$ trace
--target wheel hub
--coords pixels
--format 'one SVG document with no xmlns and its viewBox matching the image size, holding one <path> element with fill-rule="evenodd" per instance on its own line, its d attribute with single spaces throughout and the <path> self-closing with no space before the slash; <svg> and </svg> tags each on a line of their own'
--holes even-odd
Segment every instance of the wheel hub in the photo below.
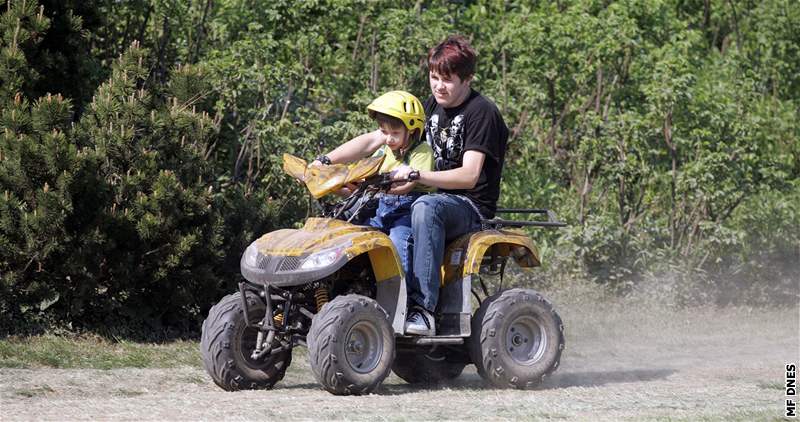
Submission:
<svg viewBox="0 0 800 422">
<path fill-rule="evenodd" d="M 355 354 L 359 354 L 361 353 L 363 349 L 363 343 L 357 340 L 352 340 L 348 345 L 348 351 Z"/>
<path fill-rule="evenodd" d="M 359 321 L 351 327 L 346 337 L 345 356 L 351 368 L 355 371 L 361 373 L 368 373 L 375 369 L 379 363 L 383 352 L 383 344 L 378 328 L 365 321 Z"/>
<path fill-rule="evenodd" d="M 547 336 L 538 319 L 530 315 L 524 315 L 513 320 L 506 333 L 506 349 L 514 361 L 518 364 L 527 366 L 536 363 L 543 355 L 547 345 Z"/>
</svg>

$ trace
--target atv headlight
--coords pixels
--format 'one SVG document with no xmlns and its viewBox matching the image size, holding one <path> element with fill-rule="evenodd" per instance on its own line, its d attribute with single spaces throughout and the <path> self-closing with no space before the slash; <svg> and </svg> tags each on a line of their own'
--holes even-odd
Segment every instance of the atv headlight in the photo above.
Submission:
<svg viewBox="0 0 800 422">
<path fill-rule="evenodd" d="M 303 270 L 310 270 L 323 268 L 332 264 L 338 260 L 342 255 L 346 248 L 346 246 L 341 246 L 336 248 L 315 253 L 307 257 L 303 262 L 300 268 Z"/>
<path fill-rule="evenodd" d="M 258 249 L 255 242 L 248 246 L 244 253 L 244 261 L 247 266 L 252 267 L 257 267 L 257 259 L 259 254 Z"/>
</svg>

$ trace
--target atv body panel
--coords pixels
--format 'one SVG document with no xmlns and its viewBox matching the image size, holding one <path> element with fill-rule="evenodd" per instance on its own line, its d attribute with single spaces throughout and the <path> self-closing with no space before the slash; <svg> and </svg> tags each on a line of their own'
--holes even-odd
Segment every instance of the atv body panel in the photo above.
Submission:
<svg viewBox="0 0 800 422">
<path fill-rule="evenodd" d="M 471 318 L 474 311 L 470 297 L 474 279 L 479 273 L 482 265 L 490 265 L 500 259 L 512 257 L 521 268 L 529 270 L 540 265 L 539 253 L 529 236 L 520 230 L 508 229 L 487 230 L 465 234 L 449 244 L 446 250 L 442 270 L 443 274 L 439 302 L 441 316 L 439 328 L 439 335 L 468 337 L 471 333 Z"/>
<path fill-rule="evenodd" d="M 283 154 L 283 168 L 286 173 L 303 182 L 314 198 L 318 199 L 337 190 L 346 184 L 358 181 L 376 173 L 386 156 L 372 157 L 366 158 L 349 165 L 337 165 L 314 167 L 308 167 L 306 161 L 288 154 Z"/>
<path fill-rule="evenodd" d="M 397 254 L 389 237 L 380 231 L 371 227 L 354 225 L 341 220 L 326 218 L 309 218 L 301 229 L 283 229 L 267 233 L 250 245 L 240 261 L 242 275 L 250 282 L 284 287 L 303 285 L 332 275 L 356 257 L 367 253 L 377 285 L 377 301 L 390 315 L 395 333 L 402 333 L 406 310 L 406 292 L 404 276 Z"/>
</svg>

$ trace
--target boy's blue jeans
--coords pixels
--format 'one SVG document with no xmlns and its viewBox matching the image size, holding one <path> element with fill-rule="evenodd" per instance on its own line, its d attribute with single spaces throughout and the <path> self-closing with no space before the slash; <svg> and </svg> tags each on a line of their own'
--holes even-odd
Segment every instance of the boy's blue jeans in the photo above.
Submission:
<svg viewBox="0 0 800 422">
<path fill-rule="evenodd" d="M 423 196 L 414 202 L 411 209 L 411 222 L 413 242 L 412 277 L 407 278 L 409 299 L 434 314 L 437 305 L 441 280 L 440 268 L 442 264 L 446 244 L 464 234 L 480 230 L 481 226 L 480 216 L 468 199 L 447 193 L 437 193 Z"/>
<path fill-rule="evenodd" d="M 398 254 L 407 281 L 413 277 L 411 260 L 413 255 L 413 247 L 411 217 L 411 206 L 415 200 L 426 194 L 424 192 L 413 192 L 403 195 L 393 195 L 384 193 L 380 196 L 376 215 L 369 220 L 368 224 L 388 234 Z"/>
</svg>

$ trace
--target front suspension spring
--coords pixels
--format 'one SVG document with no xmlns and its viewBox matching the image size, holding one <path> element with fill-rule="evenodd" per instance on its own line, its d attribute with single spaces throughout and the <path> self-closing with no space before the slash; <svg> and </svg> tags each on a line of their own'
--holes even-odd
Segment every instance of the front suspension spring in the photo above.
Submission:
<svg viewBox="0 0 800 422">
<path fill-rule="evenodd" d="M 329 295 L 326 286 L 320 286 L 315 290 L 314 295 L 316 301 L 317 309 L 318 313 L 324 305 L 329 302 Z"/>
</svg>

